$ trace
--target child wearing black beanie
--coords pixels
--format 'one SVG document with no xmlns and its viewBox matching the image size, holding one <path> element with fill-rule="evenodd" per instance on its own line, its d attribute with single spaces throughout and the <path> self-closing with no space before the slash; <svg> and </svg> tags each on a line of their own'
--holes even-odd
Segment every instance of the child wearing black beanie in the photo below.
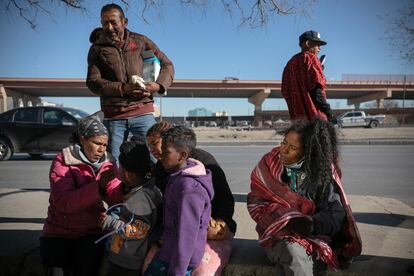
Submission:
<svg viewBox="0 0 414 276">
<path fill-rule="evenodd" d="M 146 145 L 141 141 L 134 140 L 125 142 L 121 145 L 119 158 L 120 168 L 120 177 L 126 194 L 119 210 L 115 212 L 109 212 L 107 216 L 103 218 L 102 225 L 102 230 L 112 230 L 114 234 L 111 243 L 111 250 L 108 256 L 108 270 L 107 275 L 139 275 L 146 255 L 150 247 L 150 235 L 157 224 L 158 219 L 158 209 L 162 202 L 162 197 L 161 193 L 155 185 L 155 182 L 150 178 L 151 162 L 150 154 Z"/>
</svg>

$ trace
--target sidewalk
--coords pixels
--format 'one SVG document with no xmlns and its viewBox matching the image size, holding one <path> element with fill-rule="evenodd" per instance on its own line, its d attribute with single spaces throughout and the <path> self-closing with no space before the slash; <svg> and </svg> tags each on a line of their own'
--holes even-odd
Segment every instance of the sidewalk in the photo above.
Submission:
<svg viewBox="0 0 414 276">
<path fill-rule="evenodd" d="M 349 199 L 361 236 L 363 244 L 362 255 L 357 258 L 348 270 L 335 272 L 330 271 L 328 275 L 390 275 L 394 276 L 407 275 L 414 275 L 407 272 L 407 268 L 414 265 L 414 209 L 398 200 L 381 197 L 350 195 Z M 235 219 L 239 225 L 236 235 L 236 241 L 230 264 L 226 267 L 225 275 L 276 275 L 272 267 L 267 260 L 264 250 L 257 245 L 257 236 L 254 223 L 247 212 L 245 202 L 237 202 L 235 212 Z"/>
<path fill-rule="evenodd" d="M 0 275 L 44 275 L 40 260 L 39 252 L 38 248 L 39 244 L 39 239 L 47 212 L 49 194 L 47 191 L 28 189 L 0 189 L 0 262 L 1 271 Z"/>
<path fill-rule="evenodd" d="M 329 275 L 414 275 L 407 272 L 407 268 L 414 265 L 414 209 L 397 200 L 388 198 L 367 196 L 348 196 L 363 240 L 363 249 L 362 256 L 358 257 L 348 271 L 330 272 Z M 48 192 L 40 190 L 26 189 L 0 189 L 0 257 L 1 275 L 43 275 L 38 250 L 38 242 L 48 205 Z M 234 217 L 238 224 L 235 244 L 230 264 L 227 266 L 223 275 L 272 275 L 272 268 L 266 258 L 262 249 L 258 246 L 254 223 L 247 212 L 244 195 L 235 195 L 236 205 Z"/>
</svg>

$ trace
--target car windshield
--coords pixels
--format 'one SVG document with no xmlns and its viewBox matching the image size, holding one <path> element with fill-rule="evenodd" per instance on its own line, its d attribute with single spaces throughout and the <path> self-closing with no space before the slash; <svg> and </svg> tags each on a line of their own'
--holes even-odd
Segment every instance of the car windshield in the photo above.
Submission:
<svg viewBox="0 0 414 276">
<path fill-rule="evenodd" d="M 89 116 L 89 114 L 83 111 L 71 108 L 63 108 L 64 110 L 73 116 L 78 119 L 85 118 L 83 117 Z"/>
</svg>

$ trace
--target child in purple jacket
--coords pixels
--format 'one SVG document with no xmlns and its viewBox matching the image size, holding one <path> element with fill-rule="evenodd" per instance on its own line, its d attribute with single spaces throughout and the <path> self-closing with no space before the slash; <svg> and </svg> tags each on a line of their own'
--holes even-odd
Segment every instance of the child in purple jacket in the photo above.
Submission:
<svg viewBox="0 0 414 276">
<path fill-rule="evenodd" d="M 184 127 L 178 126 L 170 129 L 163 136 L 161 161 L 164 168 L 169 174 L 164 196 L 164 206 L 163 231 L 161 240 L 162 244 L 160 249 L 157 253 L 144 274 L 145 276 L 156 275 L 175 275 L 179 276 L 190 275 L 192 269 L 200 263 L 204 252 L 205 245 L 207 238 L 207 228 L 209 223 L 211 212 L 211 201 L 214 195 L 210 170 L 206 170 L 202 163 L 196 160 L 188 158 L 196 144 L 196 138 L 193 131 Z"/>
</svg>

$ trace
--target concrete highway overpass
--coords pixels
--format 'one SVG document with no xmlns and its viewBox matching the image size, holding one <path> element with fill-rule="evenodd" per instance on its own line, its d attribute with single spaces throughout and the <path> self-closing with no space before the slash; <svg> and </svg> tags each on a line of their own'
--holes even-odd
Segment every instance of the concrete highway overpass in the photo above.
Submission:
<svg viewBox="0 0 414 276">
<path fill-rule="evenodd" d="M 169 89 L 166 97 L 191 98 L 247 98 L 249 102 L 255 106 L 255 111 L 260 111 L 262 104 L 266 98 L 282 98 L 281 91 L 281 81 L 275 80 L 175 80 L 173 84 Z M 0 78 L 0 112 L 6 111 L 10 107 L 26 106 L 30 102 L 34 105 L 41 101 L 39 97 L 96 97 L 85 85 L 85 79 L 65 78 Z M 383 103 L 383 99 L 414 100 L 414 82 L 390 81 L 328 81 L 327 86 L 327 94 L 329 99 L 346 99 L 349 105 L 354 105 L 357 109 L 361 103 L 374 100 L 378 101 L 380 108 Z"/>
</svg>

